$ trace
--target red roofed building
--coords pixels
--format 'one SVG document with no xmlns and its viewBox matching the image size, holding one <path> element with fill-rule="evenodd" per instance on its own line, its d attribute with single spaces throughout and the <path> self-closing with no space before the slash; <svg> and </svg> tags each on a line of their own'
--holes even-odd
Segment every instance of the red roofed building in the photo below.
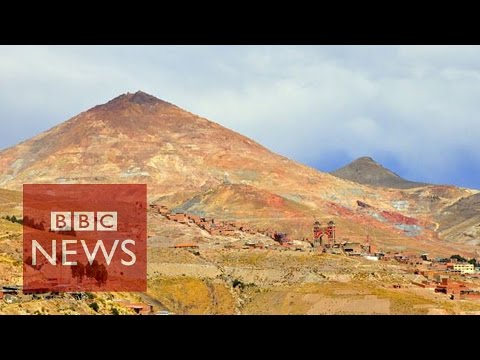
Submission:
<svg viewBox="0 0 480 360">
<path fill-rule="evenodd" d="M 467 289 L 466 285 L 463 283 L 446 278 L 443 278 L 440 284 L 435 288 L 435 292 L 438 292 L 446 294 L 460 294 L 460 292 Z"/>
</svg>

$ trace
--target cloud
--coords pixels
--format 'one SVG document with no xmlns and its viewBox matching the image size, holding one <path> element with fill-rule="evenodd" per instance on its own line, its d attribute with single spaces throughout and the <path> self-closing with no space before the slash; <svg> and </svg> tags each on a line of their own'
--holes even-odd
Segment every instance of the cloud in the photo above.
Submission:
<svg viewBox="0 0 480 360">
<path fill-rule="evenodd" d="M 480 143 L 477 139 L 480 129 L 478 120 L 480 88 L 480 47 L 476 46 L 53 46 L 0 46 L 0 117 L 4 131 L 0 135 L 0 147 L 10 146 L 97 104 L 105 102 L 121 93 L 141 89 L 249 136 L 281 154 L 324 170 L 331 170 L 359 156 L 370 155 L 404 176 L 417 180 L 480 187 L 480 181 L 475 177 L 480 171 Z"/>
</svg>

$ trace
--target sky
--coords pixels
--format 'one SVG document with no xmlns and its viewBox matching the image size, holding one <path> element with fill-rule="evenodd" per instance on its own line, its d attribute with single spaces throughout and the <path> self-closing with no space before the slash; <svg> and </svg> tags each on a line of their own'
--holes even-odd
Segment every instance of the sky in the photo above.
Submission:
<svg viewBox="0 0 480 360">
<path fill-rule="evenodd" d="M 14 145 L 52 127 L 89 108 L 107 101 L 123 93 L 141 90 L 250 137 L 273 151 L 323 171 L 331 171 L 361 156 L 370 156 L 406 179 L 439 184 L 451 184 L 480 189 L 480 123 L 477 119 L 480 109 L 480 46 L 255 46 L 0 46 L 0 149 Z"/>
</svg>

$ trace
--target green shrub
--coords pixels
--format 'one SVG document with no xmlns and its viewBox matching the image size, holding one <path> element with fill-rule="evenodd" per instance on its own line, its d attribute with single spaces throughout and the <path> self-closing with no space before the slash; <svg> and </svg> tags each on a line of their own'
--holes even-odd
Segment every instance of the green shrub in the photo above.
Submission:
<svg viewBox="0 0 480 360">
<path fill-rule="evenodd" d="M 116 307 L 112 307 L 111 312 L 112 315 L 120 315 L 120 314 L 117 308 Z"/>
<path fill-rule="evenodd" d="M 232 283 L 232 286 L 235 288 L 240 287 L 238 288 L 243 289 L 245 286 L 243 282 L 237 279 L 234 279 Z"/>
<path fill-rule="evenodd" d="M 98 313 L 99 309 L 99 306 L 97 302 L 93 302 L 89 304 L 89 307 L 94 310 L 94 311 Z"/>
</svg>

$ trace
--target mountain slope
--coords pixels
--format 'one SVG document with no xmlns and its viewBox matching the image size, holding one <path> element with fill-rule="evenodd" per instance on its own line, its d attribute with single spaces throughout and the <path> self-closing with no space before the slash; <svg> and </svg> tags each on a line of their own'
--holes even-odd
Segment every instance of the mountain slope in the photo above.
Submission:
<svg viewBox="0 0 480 360">
<path fill-rule="evenodd" d="M 442 223 L 440 230 L 443 230 L 449 227 L 457 225 L 467 220 L 480 214 L 480 193 L 476 194 L 462 198 L 453 204 L 445 208 L 442 212 L 440 216 Z"/>
<path fill-rule="evenodd" d="M 439 214 L 438 219 L 439 223 L 441 224 L 439 228 L 440 234 L 445 238 L 450 240 L 470 243 L 474 245 L 480 245 L 480 193 L 462 198 L 453 204 L 447 207 Z"/>
<path fill-rule="evenodd" d="M 381 187 L 401 189 L 405 189 L 419 187 L 427 185 L 427 184 L 409 181 L 402 178 L 393 172 L 385 168 L 380 164 L 376 162 L 370 157 L 362 157 L 357 159 L 345 166 L 330 173 L 340 178 L 368 185 Z"/>
</svg>

